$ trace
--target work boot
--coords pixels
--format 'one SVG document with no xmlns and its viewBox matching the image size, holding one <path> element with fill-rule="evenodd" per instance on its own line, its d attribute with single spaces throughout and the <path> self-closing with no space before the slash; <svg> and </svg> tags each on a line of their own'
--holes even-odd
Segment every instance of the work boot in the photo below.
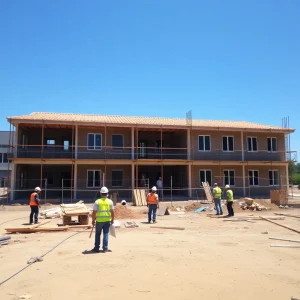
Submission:
<svg viewBox="0 0 300 300">
<path fill-rule="evenodd" d="M 103 253 L 110 252 L 112 252 L 112 250 L 108 249 L 104 250 L 103 249 Z"/>
<path fill-rule="evenodd" d="M 100 251 L 99 249 L 94 248 L 90 251 L 97 253 L 101 252 Z"/>
</svg>

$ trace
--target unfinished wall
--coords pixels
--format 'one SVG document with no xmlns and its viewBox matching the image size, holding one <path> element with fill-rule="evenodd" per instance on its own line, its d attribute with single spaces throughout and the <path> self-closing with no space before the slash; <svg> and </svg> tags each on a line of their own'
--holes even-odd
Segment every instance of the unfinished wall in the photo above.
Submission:
<svg viewBox="0 0 300 300">
<path fill-rule="evenodd" d="M 103 174 L 105 174 L 105 184 L 111 193 L 115 192 L 119 193 L 120 197 L 124 197 L 127 199 L 131 197 L 132 190 L 131 189 L 131 165 L 107 165 L 105 170 L 105 165 L 77 165 L 77 199 L 92 199 L 99 196 L 99 191 L 103 184 Z M 101 170 L 101 182 L 100 187 L 90 188 L 92 187 L 87 187 L 87 170 Z M 114 170 L 122 171 L 123 175 L 122 186 L 113 187 L 112 172 Z"/>
</svg>

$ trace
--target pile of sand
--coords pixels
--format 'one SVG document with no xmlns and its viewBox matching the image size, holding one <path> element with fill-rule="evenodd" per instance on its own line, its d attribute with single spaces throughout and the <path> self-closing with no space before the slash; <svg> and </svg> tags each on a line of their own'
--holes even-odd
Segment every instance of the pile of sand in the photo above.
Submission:
<svg viewBox="0 0 300 300">
<path fill-rule="evenodd" d="M 121 205 L 117 205 L 116 207 L 115 205 L 115 211 L 114 209 L 115 215 L 115 219 L 134 219 L 143 218 L 144 216 L 140 213 L 134 211 L 128 207 L 126 206 Z"/>
<path fill-rule="evenodd" d="M 192 203 L 184 207 L 186 212 L 187 210 L 188 212 L 193 211 L 198 208 L 202 206 L 201 205 L 200 203 Z"/>
</svg>

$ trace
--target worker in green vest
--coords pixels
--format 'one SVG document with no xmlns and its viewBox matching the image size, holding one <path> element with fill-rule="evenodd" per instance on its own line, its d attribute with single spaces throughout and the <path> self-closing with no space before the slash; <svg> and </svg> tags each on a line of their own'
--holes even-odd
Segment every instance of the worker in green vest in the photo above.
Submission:
<svg viewBox="0 0 300 300">
<path fill-rule="evenodd" d="M 228 215 L 226 216 L 230 217 L 234 216 L 233 203 L 233 191 L 231 190 L 229 185 L 227 185 L 226 184 L 225 189 L 227 200 L 227 205 Z"/>
<path fill-rule="evenodd" d="M 100 249 L 100 241 L 101 233 L 103 230 L 103 241 L 102 248 L 104 253 L 112 251 L 108 249 L 108 243 L 109 231 L 110 227 L 114 222 L 114 206 L 111 200 L 107 198 L 108 194 L 108 190 L 107 187 L 102 187 L 100 191 L 101 198 L 95 201 L 93 209 L 92 218 L 92 225 L 96 225 L 95 236 L 95 244 L 92 250 L 94 252 L 100 252 L 99 247 Z"/>
<path fill-rule="evenodd" d="M 219 187 L 217 183 L 215 183 L 214 185 L 213 192 L 212 190 L 215 205 L 216 213 L 216 215 L 223 215 L 223 213 L 221 203 L 222 191 L 220 187 Z"/>
</svg>

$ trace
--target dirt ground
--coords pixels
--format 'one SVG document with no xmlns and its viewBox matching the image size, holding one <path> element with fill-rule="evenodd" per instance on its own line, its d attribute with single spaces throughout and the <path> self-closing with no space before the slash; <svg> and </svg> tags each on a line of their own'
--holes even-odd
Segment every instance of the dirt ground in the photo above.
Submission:
<svg viewBox="0 0 300 300">
<path fill-rule="evenodd" d="M 44 257 L 44 261 L 35 263 L 5 283 L 0 288 L 0 299 L 7 300 L 16 299 L 20 296 L 28 296 L 24 299 L 46 300 L 55 299 L 90 300 L 99 299 L 146 300 L 155 299 L 186 300 L 195 299 L 249 300 L 258 299 L 291 299 L 292 296 L 300 298 L 300 248 L 272 248 L 270 244 L 293 244 L 287 242 L 268 240 L 269 236 L 300 240 L 299 234 L 265 221 L 245 222 L 230 222 L 220 219 L 207 217 L 207 212 L 195 213 L 190 212 L 183 214 L 171 215 L 158 217 L 158 226 L 180 226 L 186 229 L 182 231 L 150 228 L 149 224 L 142 223 L 147 219 L 133 220 L 140 226 L 136 228 L 117 228 L 117 238 L 110 237 L 109 245 L 113 252 L 105 253 L 85 254 L 85 251 L 93 248 L 94 236 L 89 240 L 89 231 L 82 232 L 70 238 Z M 21 234 L 12 235 L 11 244 L 0 247 L 0 283 L 25 266 L 30 258 L 44 254 L 64 239 L 77 232 L 68 232 Z M 5 211 L 0 211 L 0 235 L 5 234 L 4 228 L 21 226 L 28 221 L 28 212 L 26 207 L 15 207 Z M 277 222 L 300 229 L 300 219 L 287 217 Z M 274 209 L 266 212 L 238 211 L 236 216 L 262 215 L 273 216 Z M 287 209 L 279 212 L 300 214 L 300 209 Z M 61 219 L 53 219 L 47 226 L 55 226 Z"/>
</svg>

